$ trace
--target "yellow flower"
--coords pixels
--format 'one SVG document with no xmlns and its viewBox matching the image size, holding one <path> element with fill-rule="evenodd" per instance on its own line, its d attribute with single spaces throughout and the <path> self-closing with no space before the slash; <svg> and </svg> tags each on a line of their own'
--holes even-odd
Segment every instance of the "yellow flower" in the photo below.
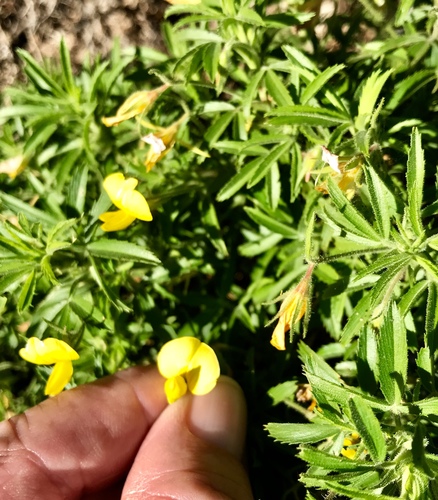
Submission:
<svg viewBox="0 0 438 500">
<path fill-rule="evenodd" d="M 343 448 L 341 451 L 341 455 L 351 460 L 353 460 L 356 456 L 357 452 L 355 449 L 351 448 Z"/>
<path fill-rule="evenodd" d="M 169 86 L 167 83 L 153 90 L 147 91 L 138 91 L 129 96 L 117 111 L 115 116 L 102 118 L 102 122 L 108 127 L 111 127 L 117 125 L 146 111 L 151 107 L 156 100 Z"/>
<path fill-rule="evenodd" d="M 169 405 L 181 397 L 188 391 L 195 395 L 205 395 L 214 389 L 220 374 L 219 362 L 213 349 L 196 338 L 192 337 L 182 337 L 170 341 L 165 344 L 160 351 L 157 358 L 158 369 L 160 373 L 166 380 L 164 389 Z"/>
<path fill-rule="evenodd" d="M 152 169 L 154 165 L 170 152 L 174 145 L 179 128 L 184 120 L 186 119 L 187 115 L 183 115 L 180 119 L 175 122 L 168 127 L 164 128 L 158 128 L 155 132 L 142 137 L 143 141 L 150 145 L 150 148 L 148 152 L 144 163 L 148 172 Z"/>
<path fill-rule="evenodd" d="M 36 337 L 32 337 L 27 342 L 26 346 L 19 351 L 19 355 L 27 361 L 35 364 L 42 365 L 55 364 L 54 368 L 46 384 L 45 391 L 45 395 L 54 396 L 62 391 L 72 377 L 73 371 L 72 361 L 79 358 L 78 353 L 65 342 L 54 338 L 48 338 L 42 341 Z"/>
<path fill-rule="evenodd" d="M 152 221 L 152 215 L 148 203 L 142 194 L 135 190 L 139 180 L 132 178 L 125 179 L 123 173 L 114 173 L 106 177 L 103 184 L 105 190 L 113 203 L 120 210 L 112 212 L 106 212 L 100 215 L 99 219 L 105 223 L 100 228 L 106 232 L 126 229 L 136 218 L 146 221 Z"/>
<path fill-rule="evenodd" d="M 24 155 L 20 155 L 15 157 L 14 157 L 0 162 L 0 173 L 4 173 L 8 175 L 12 180 L 16 178 L 16 176 L 22 172 L 27 165 L 28 161 Z"/>
<path fill-rule="evenodd" d="M 312 273 L 314 268 L 314 264 L 310 264 L 305 275 L 295 288 L 286 293 L 281 305 L 280 309 L 276 316 L 268 323 L 268 325 L 277 319 L 279 320 L 274 330 L 270 343 L 279 350 L 285 350 L 285 335 L 305 314 L 307 306 L 307 298 Z"/>
</svg>

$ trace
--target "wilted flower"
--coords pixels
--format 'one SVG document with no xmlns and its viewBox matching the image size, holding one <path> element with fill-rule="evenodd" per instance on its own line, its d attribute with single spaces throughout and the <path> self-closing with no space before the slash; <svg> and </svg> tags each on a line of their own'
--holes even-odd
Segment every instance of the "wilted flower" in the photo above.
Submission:
<svg viewBox="0 0 438 500">
<path fill-rule="evenodd" d="M 17 175 L 21 173 L 27 165 L 28 161 L 24 155 L 18 155 L 18 156 L 4 160 L 0 162 L 0 173 L 4 173 L 8 175 L 11 179 L 15 179 Z"/>
<path fill-rule="evenodd" d="M 220 366 L 214 350 L 209 346 L 198 339 L 193 337 L 181 337 L 165 343 L 158 355 L 157 360 L 158 369 L 161 375 L 167 379 L 164 388 L 169 405 L 181 397 L 188 391 L 195 395 L 205 395 L 214 389 L 220 374 Z"/>
<path fill-rule="evenodd" d="M 337 173 L 341 173 L 340 169 L 339 168 L 339 156 L 334 154 L 329 151 L 326 147 L 322 146 L 322 161 L 328 163 L 331 168 Z"/>
<path fill-rule="evenodd" d="M 151 146 L 148 152 L 144 163 L 148 172 L 152 169 L 154 165 L 164 157 L 173 148 L 179 128 L 184 120 L 186 119 L 186 115 L 185 115 L 166 128 L 159 128 L 154 132 L 143 137 L 142 140 Z"/>
<path fill-rule="evenodd" d="M 100 215 L 99 219 L 105 223 L 100 228 L 106 232 L 126 229 L 136 218 L 146 221 L 152 221 L 152 215 L 148 203 L 142 194 L 135 190 L 139 180 L 132 178 L 125 179 L 123 173 L 115 173 L 106 177 L 103 184 L 105 190 L 113 203 L 120 210 L 112 212 L 106 212 Z"/>
<path fill-rule="evenodd" d="M 306 273 L 296 287 L 285 294 L 279 312 L 267 325 L 278 319 L 278 322 L 274 330 L 270 343 L 279 350 L 285 350 L 285 334 L 304 316 L 307 307 L 308 293 L 312 273 L 315 266 L 314 264 L 310 264 Z"/>
<path fill-rule="evenodd" d="M 48 338 L 42 341 L 36 337 L 32 337 L 27 342 L 26 346 L 19 351 L 19 355 L 24 359 L 29 362 L 40 365 L 46 365 L 55 364 L 51 374 L 46 384 L 45 391 L 45 395 L 54 396 L 62 391 L 72 377 L 73 371 L 72 361 L 79 358 L 78 353 L 65 342 L 54 338 Z"/>
<path fill-rule="evenodd" d="M 111 127 L 117 125 L 146 111 L 151 107 L 156 100 L 169 86 L 168 84 L 164 84 L 156 89 L 148 91 L 138 91 L 129 96 L 117 111 L 115 116 L 102 118 L 102 121 L 107 127 Z"/>
</svg>

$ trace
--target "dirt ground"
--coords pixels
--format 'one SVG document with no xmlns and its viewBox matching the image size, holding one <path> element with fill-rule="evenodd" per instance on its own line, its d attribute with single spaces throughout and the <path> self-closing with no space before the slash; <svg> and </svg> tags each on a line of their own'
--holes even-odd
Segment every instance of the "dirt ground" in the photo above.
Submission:
<svg viewBox="0 0 438 500">
<path fill-rule="evenodd" d="M 0 89 L 14 82 L 20 75 L 20 63 L 14 51 L 18 48 L 26 49 L 38 60 L 48 57 L 58 57 L 59 41 L 63 35 L 71 52 L 72 63 L 76 66 L 80 65 L 86 53 L 106 55 L 110 50 L 115 36 L 120 39 L 122 47 L 132 45 L 161 48 L 160 25 L 167 4 L 162 0 L 0 0 Z"/>
</svg>

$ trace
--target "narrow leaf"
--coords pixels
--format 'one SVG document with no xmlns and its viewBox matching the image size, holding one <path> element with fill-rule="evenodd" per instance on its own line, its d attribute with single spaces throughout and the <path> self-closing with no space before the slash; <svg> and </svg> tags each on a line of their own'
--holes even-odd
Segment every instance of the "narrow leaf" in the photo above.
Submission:
<svg viewBox="0 0 438 500">
<path fill-rule="evenodd" d="M 421 144 L 421 136 L 416 128 L 414 128 L 411 137 L 411 146 L 409 152 L 406 177 L 407 181 L 409 216 L 412 227 L 416 235 L 420 237 L 424 234 L 424 229 L 421 218 L 421 208 L 423 197 L 423 188 L 425 172 L 424 160 L 424 156 Z"/>
<path fill-rule="evenodd" d="M 264 157 L 262 162 L 258 166 L 253 176 L 248 184 L 248 188 L 252 187 L 262 180 L 266 175 L 268 171 L 277 160 L 285 153 L 289 150 L 291 146 L 291 142 L 288 141 L 284 143 L 276 146 L 271 150 L 269 154 Z"/>
<path fill-rule="evenodd" d="M 320 74 L 316 76 L 314 80 L 308 84 L 301 97 L 300 101 L 302 105 L 304 105 L 323 88 L 326 83 L 337 73 L 342 70 L 346 66 L 343 64 L 333 66 L 329 67 L 324 71 Z"/>
<path fill-rule="evenodd" d="M 328 438 L 339 432 L 339 429 L 333 426 L 326 424 L 315 424 L 311 423 L 299 424 L 294 424 L 268 423 L 265 427 L 271 437 L 280 442 L 287 444 L 294 444 L 315 443 Z"/>
<path fill-rule="evenodd" d="M 143 247 L 133 243 L 125 241 L 102 238 L 87 245 L 88 251 L 93 255 L 104 258 L 122 259 L 156 265 L 160 263 L 160 260 L 151 252 Z"/>
<path fill-rule="evenodd" d="M 368 166 L 363 169 L 365 174 L 367 185 L 370 195 L 371 203 L 372 207 L 380 234 L 387 240 L 389 237 L 391 224 L 389 203 L 388 198 L 388 190 L 375 171 L 373 167 Z"/>
<path fill-rule="evenodd" d="M 248 163 L 227 182 L 219 192 L 216 199 L 220 202 L 224 201 L 230 198 L 246 184 L 253 176 L 255 172 L 263 161 L 265 157 L 260 157 L 255 159 Z"/>
<path fill-rule="evenodd" d="M 294 103 L 291 96 L 289 92 L 282 81 L 273 70 L 267 70 L 265 77 L 265 82 L 268 92 L 272 97 L 278 106 L 284 106 L 293 105 Z"/>
</svg>

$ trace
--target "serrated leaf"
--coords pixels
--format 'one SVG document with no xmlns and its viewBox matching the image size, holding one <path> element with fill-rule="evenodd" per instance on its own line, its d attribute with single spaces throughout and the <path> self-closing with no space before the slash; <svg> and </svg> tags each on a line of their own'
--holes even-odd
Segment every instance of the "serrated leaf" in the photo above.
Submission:
<svg viewBox="0 0 438 500">
<path fill-rule="evenodd" d="M 283 236 L 279 234 L 269 234 L 271 235 L 261 237 L 259 240 L 249 242 L 239 246 L 238 249 L 240 254 L 244 256 L 249 257 L 262 254 L 274 247 L 283 239 Z"/>
<path fill-rule="evenodd" d="M 354 336 L 358 335 L 372 316 L 374 312 L 375 315 L 378 311 L 381 315 L 384 311 L 384 299 L 389 300 L 388 291 L 393 289 L 394 285 L 400 278 L 400 274 L 404 267 L 407 266 L 411 259 L 411 255 L 400 255 L 397 259 L 380 277 L 370 292 L 366 293 L 359 301 L 349 319 L 344 329 L 340 342 L 345 345 L 349 343 Z M 375 311 L 378 307 L 382 310 Z"/>
<path fill-rule="evenodd" d="M 425 340 L 425 347 L 428 347 L 433 358 L 438 347 L 438 341 L 437 337 L 438 333 L 438 284 L 435 282 L 430 282 L 428 288 L 428 294 L 426 310 L 425 331 L 424 342 Z"/>
<path fill-rule="evenodd" d="M 244 116 L 248 119 L 251 114 L 251 108 L 255 99 L 256 94 L 261 80 L 265 72 L 265 68 L 261 68 L 255 75 L 252 75 L 250 82 L 245 91 L 242 97 L 242 103 L 241 103 Z"/>
<path fill-rule="evenodd" d="M 37 263 L 31 260 L 2 258 L 0 261 L 0 275 L 7 275 L 11 273 L 16 273 L 20 271 L 31 270 Z"/>
<path fill-rule="evenodd" d="M 33 270 L 28 276 L 22 287 L 18 300 L 17 305 L 17 309 L 19 314 L 23 313 L 31 305 L 33 297 L 35 292 L 36 284 L 36 277 L 35 270 Z"/>
<path fill-rule="evenodd" d="M 286 125 L 298 125 L 321 126 L 327 127 L 349 122 L 348 120 L 340 113 L 323 108 L 310 106 L 295 105 L 293 106 L 283 106 L 275 109 L 268 114 L 275 117 L 268 120 L 269 124 L 277 126 Z"/>
<path fill-rule="evenodd" d="M 93 255 L 103 258 L 114 259 L 131 260 L 137 262 L 141 262 L 153 265 L 159 264 L 160 260 L 151 252 L 145 248 L 136 244 L 127 241 L 102 238 L 87 245 L 87 250 Z"/>
<path fill-rule="evenodd" d="M 255 208 L 245 207 L 244 209 L 251 219 L 257 223 L 267 228 L 274 233 L 280 234 L 288 238 L 295 239 L 299 238 L 299 233 L 292 227 L 285 224 L 279 221 L 264 213 L 260 210 Z"/>
<path fill-rule="evenodd" d="M 378 371 L 378 353 L 376 336 L 370 324 L 367 327 L 363 329 L 359 337 L 358 342 L 357 376 L 359 381 L 360 388 L 365 391 L 371 394 L 375 393 L 377 389 Z"/>
<path fill-rule="evenodd" d="M 415 95 L 420 91 L 422 87 L 435 80 L 436 76 L 434 70 L 427 69 L 415 73 L 406 77 L 395 86 L 395 91 L 393 92 L 389 101 L 385 107 L 389 110 L 393 111 L 404 102 L 414 95 Z"/>
<path fill-rule="evenodd" d="M 321 73 L 316 76 L 307 86 L 302 94 L 300 101 L 301 104 L 304 105 L 321 90 L 328 81 L 337 73 L 342 70 L 346 66 L 343 64 L 339 64 L 327 68 Z"/>
<path fill-rule="evenodd" d="M 221 50 L 221 44 L 217 43 L 210 43 L 205 49 L 203 55 L 203 64 L 208 76 L 209 76 L 211 82 L 215 82 L 216 75 L 218 71 L 218 67 Z"/>
<path fill-rule="evenodd" d="M 376 105 L 377 100 L 384 85 L 391 74 L 393 70 L 389 70 L 382 74 L 380 71 L 376 71 L 370 75 L 364 84 L 359 102 L 358 111 L 358 115 L 355 121 L 355 126 L 358 131 L 366 129 L 366 125 L 369 123 L 372 114 Z"/>
<path fill-rule="evenodd" d="M 401 299 L 398 305 L 399 307 L 400 315 L 404 318 L 409 311 L 414 305 L 416 300 L 421 296 L 428 285 L 428 280 L 424 280 L 417 283 L 406 292 Z"/>
<path fill-rule="evenodd" d="M 85 164 L 78 166 L 74 171 L 71 179 L 70 184 L 69 190 L 67 196 L 67 204 L 75 209 L 80 216 L 83 213 L 85 204 L 87 190 L 88 174 L 88 166 Z"/>
<path fill-rule="evenodd" d="M 406 177 L 407 181 L 408 204 L 409 218 L 413 229 L 416 235 L 420 237 L 424 234 L 424 229 L 421 217 L 421 208 L 423 197 L 423 188 L 425 173 L 424 156 L 421 144 L 421 136 L 416 128 L 414 128 L 411 137 L 411 144 L 409 152 Z"/>
<path fill-rule="evenodd" d="M 358 232 L 358 234 L 370 240 L 379 241 L 382 239 L 379 235 L 360 212 L 355 208 L 331 177 L 328 178 L 327 186 L 329 194 L 334 204 L 341 213 L 352 225 Z"/>
<path fill-rule="evenodd" d="M 74 97 L 76 97 L 76 87 L 74 81 L 69 52 L 65 42 L 65 40 L 62 36 L 60 44 L 60 56 L 62 72 L 64 86 L 69 94 Z"/>
<path fill-rule="evenodd" d="M 325 478 L 322 480 L 311 478 L 309 479 L 303 478 L 303 482 L 310 487 L 315 487 L 324 489 L 328 489 L 332 491 L 343 495 L 347 498 L 353 498 L 356 500 L 398 500 L 399 497 L 390 496 L 375 492 L 350 486 L 331 480 Z M 341 469 L 344 470 L 354 470 L 353 466 L 351 469 Z M 352 460 L 353 464 L 358 461 Z"/>
<path fill-rule="evenodd" d="M 415 403 L 415 404 L 420 410 L 422 415 L 427 416 L 427 415 L 431 415 L 436 416 L 438 413 L 438 397 L 429 397 L 431 398 L 424 399 Z"/>
<path fill-rule="evenodd" d="M 284 444 L 295 444 L 316 443 L 339 433 L 339 429 L 333 426 L 326 424 L 319 424 L 307 423 L 303 424 L 275 423 L 268 423 L 265 427 L 269 434 L 269 436 Z"/>
<path fill-rule="evenodd" d="M 76 295 L 70 300 L 69 304 L 71 308 L 82 320 L 96 324 L 102 324 L 106 319 L 102 312 L 92 303 L 82 297 Z"/>
<path fill-rule="evenodd" d="M 368 166 L 363 169 L 365 175 L 366 181 L 369 192 L 372 207 L 380 234 L 387 240 L 389 237 L 391 225 L 390 210 L 388 199 L 388 190 L 372 166 Z"/>
<path fill-rule="evenodd" d="M 25 215 L 30 222 L 42 223 L 43 225 L 52 227 L 60 220 L 49 214 L 44 211 L 34 207 L 14 197 L 3 192 L 0 192 L 0 201 L 3 203 L 15 213 L 17 214 L 21 212 Z"/>
<path fill-rule="evenodd" d="M 352 460 L 339 456 L 335 456 L 326 452 L 307 446 L 303 446 L 298 456 L 303 460 L 316 467 L 320 467 L 329 471 L 355 471 L 368 470 L 375 467 L 375 464 L 359 460 Z"/>
<path fill-rule="evenodd" d="M 418 370 L 418 375 L 424 388 L 430 393 L 434 390 L 433 384 L 434 372 L 434 368 L 432 360 L 430 353 L 430 349 L 427 347 L 422 347 L 418 352 L 416 362 Z"/>
<path fill-rule="evenodd" d="M 295 400 L 295 394 L 297 390 L 298 386 L 298 382 L 293 380 L 291 381 L 287 381 L 279 384 L 269 389 L 267 394 L 272 398 L 272 405 L 274 406 L 285 401 L 290 399 Z"/>
<path fill-rule="evenodd" d="M 396 304 L 392 303 L 385 316 L 378 341 L 379 365 L 379 378 L 381 389 L 385 397 L 389 404 L 396 405 L 400 404 L 404 395 L 407 376 L 407 368 L 408 360 L 406 331 Z"/>
<path fill-rule="evenodd" d="M 287 141 L 274 147 L 263 159 L 258 166 L 248 184 L 248 188 L 252 187 L 262 180 L 266 175 L 268 171 L 277 160 L 285 153 L 291 148 L 291 142 Z"/>
<path fill-rule="evenodd" d="M 17 271 L 2 275 L 0 273 L 0 295 L 4 293 L 13 285 L 18 286 L 22 282 L 24 278 L 29 272 L 30 268 L 28 267 Z"/>
<path fill-rule="evenodd" d="M 273 70 L 267 70 L 265 76 L 265 82 L 268 92 L 272 97 L 278 106 L 282 106 L 295 105 L 290 94 L 283 82 Z"/>
<path fill-rule="evenodd" d="M 354 395 L 349 401 L 349 407 L 351 414 L 351 418 L 372 460 L 376 462 L 383 462 L 386 455 L 386 441 L 380 426 L 379 421 L 363 398 Z"/>
</svg>

